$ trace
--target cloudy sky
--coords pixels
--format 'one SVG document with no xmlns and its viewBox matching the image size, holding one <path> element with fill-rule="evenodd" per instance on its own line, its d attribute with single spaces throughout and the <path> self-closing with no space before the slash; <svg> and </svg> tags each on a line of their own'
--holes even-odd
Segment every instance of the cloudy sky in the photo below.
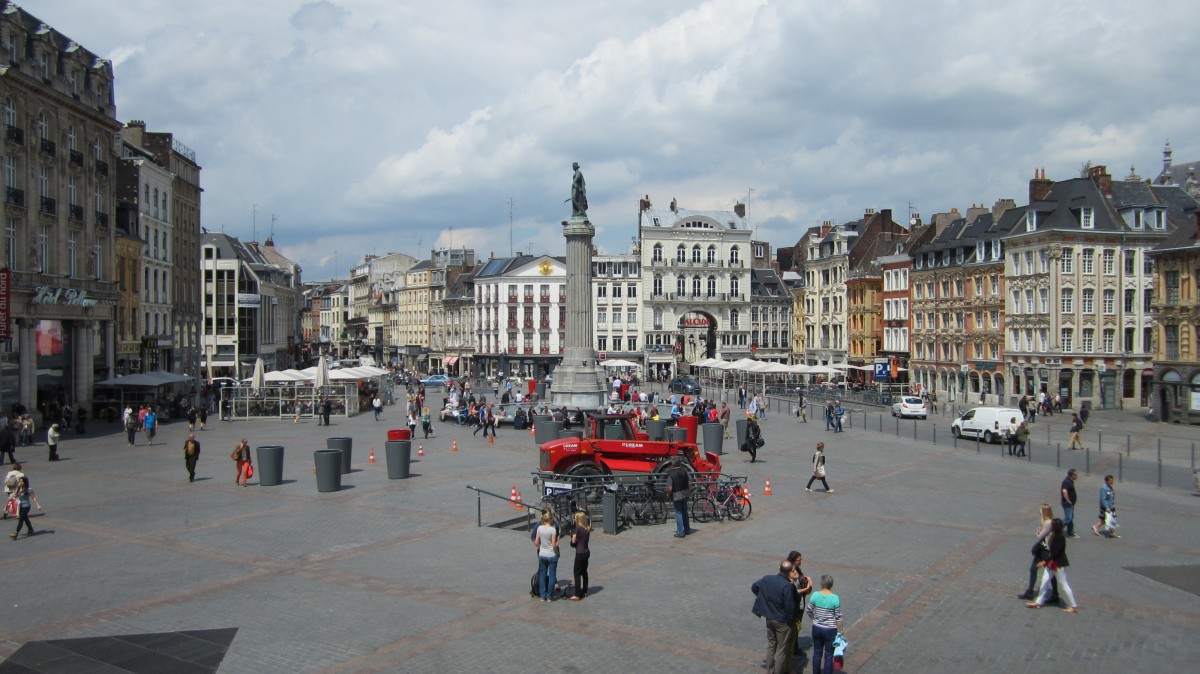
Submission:
<svg viewBox="0 0 1200 674">
<path fill-rule="evenodd" d="M 600 249 L 624 252 L 635 235 L 638 197 L 699 209 L 724 209 L 745 200 L 759 238 L 789 246 L 813 223 L 857 219 L 865 208 L 892 208 L 902 222 L 910 205 L 924 216 L 1011 196 L 1023 204 L 1034 167 L 1046 167 L 1048 178 L 1074 178 L 1085 161 L 1107 165 L 1114 177 L 1158 175 L 1164 142 L 1170 140 L 1177 164 L 1200 159 L 1200 69 L 1194 68 L 1200 2 L 1173 0 L 1138 5 L 1107 0 L 1011 1 L 606 0 L 602 2 L 331 0 L 171 0 L 25 0 L 20 6 L 115 65 L 118 118 L 145 120 L 152 131 L 170 131 L 196 151 L 203 168 L 203 224 L 246 239 L 265 239 L 274 215 L 275 242 L 313 280 L 342 275 L 366 253 L 404 252 L 424 257 L 432 247 L 472 246 L 481 257 L 517 251 L 562 254 L 572 160 L 582 164 Z"/>
</svg>

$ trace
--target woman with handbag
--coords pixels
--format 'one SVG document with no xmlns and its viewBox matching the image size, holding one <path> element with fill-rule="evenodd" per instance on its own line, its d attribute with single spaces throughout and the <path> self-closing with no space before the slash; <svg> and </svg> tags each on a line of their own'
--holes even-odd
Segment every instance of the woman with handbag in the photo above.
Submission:
<svg viewBox="0 0 1200 674">
<path fill-rule="evenodd" d="M 249 444 L 247 438 L 242 438 L 231 454 L 231 458 L 237 463 L 237 473 L 235 477 L 235 485 L 240 483 L 243 487 L 247 486 L 247 480 L 253 473 Z"/>
<path fill-rule="evenodd" d="M 1037 599 L 1026 604 L 1027 608 L 1040 609 L 1046 602 L 1049 595 L 1051 580 L 1057 579 L 1060 590 L 1067 600 L 1067 606 L 1062 609 L 1065 613 L 1077 613 L 1078 609 L 1074 596 L 1065 572 L 1069 562 L 1066 553 L 1066 537 L 1064 533 L 1064 526 L 1061 519 L 1056 518 L 1051 521 L 1051 530 L 1047 540 L 1048 551 L 1046 560 L 1038 563 L 1043 569 L 1041 588 Z"/>
<path fill-rule="evenodd" d="M 748 413 L 747 417 L 746 438 L 743 446 L 743 450 L 751 454 L 751 463 L 756 463 L 757 450 L 766 443 L 761 436 L 761 429 L 754 414 Z"/>
<path fill-rule="evenodd" d="M 833 491 L 826 482 L 825 473 L 825 466 L 824 443 L 819 441 L 816 446 L 816 451 L 812 459 L 813 469 L 812 475 L 806 487 L 806 491 L 812 492 L 811 488 L 814 481 L 820 480 L 825 489 L 825 493 L 832 493 Z"/>
<path fill-rule="evenodd" d="M 1037 573 L 1040 567 L 1039 563 L 1044 561 L 1048 551 L 1045 542 L 1050 533 L 1053 516 L 1051 505 L 1043 503 L 1040 507 L 1040 525 L 1036 532 L 1036 539 L 1031 549 L 1031 561 L 1029 572 L 1027 591 L 1017 597 L 1027 601 L 1032 600 L 1036 597 L 1035 586 L 1037 579 Z M 1056 580 L 1052 591 L 1052 597 L 1058 597 Z"/>
<path fill-rule="evenodd" d="M 29 485 L 28 478 L 22 475 L 18 480 L 18 486 L 12 497 L 17 501 L 18 511 L 18 523 L 15 531 L 9 537 L 15 540 L 18 536 L 23 526 L 27 528 L 26 536 L 32 536 L 34 532 L 28 516 L 32 505 L 36 505 L 39 511 L 43 508 Z"/>
</svg>

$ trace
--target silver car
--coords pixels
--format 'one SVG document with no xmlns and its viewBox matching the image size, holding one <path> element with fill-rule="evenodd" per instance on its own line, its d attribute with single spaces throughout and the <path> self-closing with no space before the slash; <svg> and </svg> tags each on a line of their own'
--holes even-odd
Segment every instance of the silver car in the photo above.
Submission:
<svg viewBox="0 0 1200 674">
<path fill-rule="evenodd" d="M 891 410 L 892 416 L 904 418 L 907 417 L 918 417 L 924 419 L 928 419 L 928 405 L 920 398 L 912 396 L 905 396 L 893 404 Z"/>
</svg>

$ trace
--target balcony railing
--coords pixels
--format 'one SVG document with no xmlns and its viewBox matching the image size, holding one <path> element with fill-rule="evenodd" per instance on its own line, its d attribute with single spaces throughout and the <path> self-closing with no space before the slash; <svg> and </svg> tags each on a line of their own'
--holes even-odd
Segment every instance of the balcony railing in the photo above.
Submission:
<svg viewBox="0 0 1200 674">
<path fill-rule="evenodd" d="M 103 176 L 108 176 L 109 172 L 109 168 L 108 163 L 102 160 L 96 159 L 95 164 L 96 172 Z"/>
<path fill-rule="evenodd" d="M 69 162 L 78 166 L 82 167 L 84 163 L 84 157 L 83 153 L 77 150 L 69 150 Z"/>
<path fill-rule="evenodd" d="M 531 355 L 535 352 L 533 347 L 525 347 L 524 349 L 524 353 L 527 354 Z"/>
<path fill-rule="evenodd" d="M 5 198 L 6 203 L 12 204 L 23 207 L 25 204 L 25 196 L 23 190 L 11 187 L 6 187 Z"/>
<path fill-rule="evenodd" d="M 18 145 L 24 145 L 24 136 L 23 129 L 12 125 L 6 125 L 6 130 L 5 137 L 7 141 L 10 141 Z"/>
<path fill-rule="evenodd" d="M 528 294 L 524 295 L 524 302 L 527 303 L 532 303 L 533 301 L 533 295 L 531 294 Z"/>
<path fill-rule="evenodd" d="M 70 219 L 80 221 L 84 220 L 84 211 L 82 206 L 75 204 L 69 204 L 69 215 Z"/>
<path fill-rule="evenodd" d="M 96 222 L 97 226 L 103 227 L 107 227 L 109 223 L 109 218 L 107 213 L 97 211 L 95 214 Z"/>
<path fill-rule="evenodd" d="M 539 299 L 539 303 L 546 304 L 550 303 L 550 296 L 548 295 L 541 295 Z"/>
<path fill-rule="evenodd" d="M 516 303 L 517 301 L 517 295 L 513 294 L 509 294 L 508 297 L 507 301 L 510 303 Z"/>
<path fill-rule="evenodd" d="M 539 328 L 543 330 L 546 330 L 550 328 L 550 322 L 548 321 L 543 321 L 539 323 Z"/>
<path fill-rule="evenodd" d="M 51 157 L 56 157 L 56 144 L 47 138 L 40 138 L 40 150 L 45 154 Z"/>
<path fill-rule="evenodd" d="M 525 320 L 527 321 L 524 321 L 523 325 L 525 329 L 532 329 L 533 327 L 533 321 L 529 320 Z"/>
<path fill-rule="evenodd" d="M 41 197 L 40 202 L 40 211 L 47 214 L 52 215 L 57 214 L 57 204 L 55 199 L 51 197 Z"/>
<path fill-rule="evenodd" d="M 565 304 L 566 300 L 566 298 L 565 294 L 560 294 L 558 297 L 558 302 L 561 304 Z"/>
<path fill-rule="evenodd" d="M 547 346 L 542 346 L 540 349 L 540 353 L 543 354 L 549 354 L 551 349 Z"/>
</svg>

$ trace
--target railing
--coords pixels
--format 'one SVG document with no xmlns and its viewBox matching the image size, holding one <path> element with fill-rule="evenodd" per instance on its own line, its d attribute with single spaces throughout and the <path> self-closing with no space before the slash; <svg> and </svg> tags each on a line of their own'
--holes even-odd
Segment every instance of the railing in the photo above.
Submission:
<svg viewBox="0 0 1200 674">
<path fill-rule="evenodd" d="M 507 301 L 510 303 L 516 303 L 517 301 L 517 295 L 513 294 L 509 294 L 508 297 Z"/>
<path fill-rule="evenodd" d="M 25 204 L 25 200 L 24 191 L 13 187 L 7 187 L 5 193 L 5 201 L 8 203 L 23 207 Z"/>
<path fill-rule="evenodd" d="M 84 212 L 82 206 L 75 204 L 69 204 L 69 215 L 70 219 L 80 221 L 84 220 Z"/>
<path fill-rule="evenodd" d="M 47 214 L 52 215 L 57 214 L 57 207 L 56 200 L 51 197 L 41 197 L 40 202 L 40 211 Z"/>
<path fill-rule="evenodd" d="M 532 303 L 533 301 L 533 295 L 531 294 L 528 294 L 524 295 L 524 302 L 527 303 Z"/>
<path fill-rule="evenodd" d="M 39 145 L 41 152 L 51 157 L 56 157 L 56 144 L 52 141 L 46 138 L 41 138 Z"/>
<path fill-rule="evenodd" d="M 95 162 L 95 168 L 97 173 L 103 176 L 108 176 L 109 172 L 109 167 L 108 163 L 102 160 L 97 159 Z"/>
<path fill-rule="evenodd" d="M 108 215 L 109 214 L 97 211 L 95 214 L 97 226 L 104 227 L 108 227 L 109 221 Z"/>
<path fill-rule="evenodd" d="M 539 303 L 545 304 L 550 303 L 550 296 L 548 295 L 541 295 L 539 299 Z"/>
<path fill-rule="evenodd" d="M 82 167 L 84 162 L 84 157 L 83 153 L 77 150 L 69 150 L 69 162 L 78 166 Z"/>
<path fill-rule="evenodd" d="M 6 125 L 5 134 L 5 139 L 19 145 L 24 145 L 24 138 L 23 129 L 12 125 Z"/>
</svg>

